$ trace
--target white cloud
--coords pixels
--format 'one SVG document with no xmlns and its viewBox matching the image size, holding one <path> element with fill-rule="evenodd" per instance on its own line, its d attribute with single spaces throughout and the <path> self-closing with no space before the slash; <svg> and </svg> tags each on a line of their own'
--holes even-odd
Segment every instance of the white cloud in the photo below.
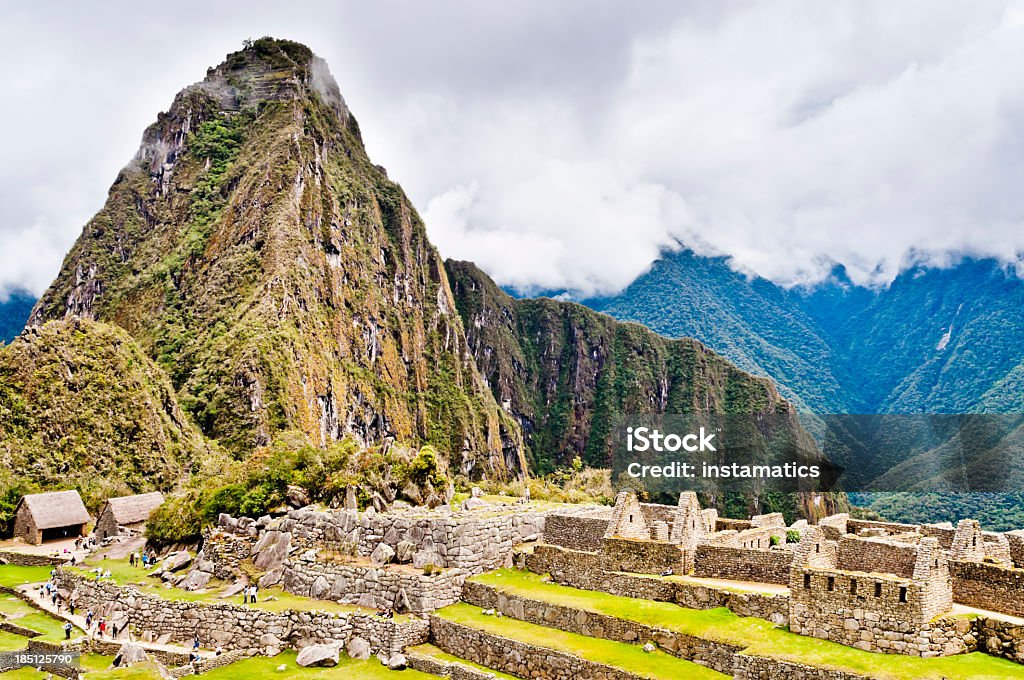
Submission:
<svg viewBox="0 0 1024 680">
<path fill-rule="evenodd" d="M 9 105 L 0 110 L 0 134 L 6 137 L 0 168 L 0 289 L 15 284 L 41 290 L 157 111 L 244 38 L 269 34 L 305 41 L 327 59 L 364 134 L 371 156 L 409 191 L 444 256 L 476 261 L 501 283 L 525 290 L 568 289 L 578 296 L 616 291 L 646 269 L 661 250 L 679 241 L 701 252 L 730 254 L 736 267 L 788 283 L 815 281 L 840 261 L 859 282 L 886 282 L 910 256 L 945 263 L 952 251 L 1017 260 L 1024 249 L 1024 89 L 1024 28 L 1019 7 L 1007 1 L 964 3 L 905 2 L 645 3 L 540 2 L 499 4 L 308 2 L 297 8 L 258 0 L 241 17 L 231 3 L 206 2 L 195 12 L 186 0 L 175 15 L 133 3 L 85 9 L 73 3 L 8 13 L 0 34 L 11 53 L 25 56 L 0 63 L 0 84 Z"/>
</svg>

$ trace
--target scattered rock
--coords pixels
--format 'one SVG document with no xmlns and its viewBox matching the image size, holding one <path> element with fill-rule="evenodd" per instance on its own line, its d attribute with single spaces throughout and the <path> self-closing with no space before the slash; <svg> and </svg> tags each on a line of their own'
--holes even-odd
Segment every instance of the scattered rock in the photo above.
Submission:
<svg viewBox="0 0 1024 680">
<path fill-rule="evenodd" d="M 267 531 L 260 538 L 252 548 L 253 563 L 256 568 L 263 571 L 270 571 L 282 565 L 287 558 L 291 548 L 291 532 Z"/>
<path fill-rule="evenodd" d="M 406 668 L 408 663 L 407 659 L 402 653 L 397 653 L 390 657 L 386 665 L 392 670 L 402 670 Z"/>
<path fill-rule="evenodd" d="M 118 655 L 121 659 L 121 665 L 129 665 L 146 661 L 148 658 L 146 651 L 138 644 L 129 642 L 121 645 Z"/>
<path fill-rule="evenodd" d="M 163 567 L 165 572 L 175 572 L 185 568 L 192 563 L 192 556 L 186 551 L 179 551 L 170 555 L 164 560 Z"/>
<path fill-rule="evenodd" d="M 370 556 L 372 564 L 379 566 L 389 563 L 395 556 L 395 550 L 385 543 L 380 543 L 372 552 Z"/>
<path fill-rule="evenodd" d="M 346 646 L 346 652 L 350 658 L 361 660 L 369 659 L 371 654 L 370 643 L 358 636 L 353 636 Z"/>
<path fill-rule="evenodd" d="M 396 551 L 396 560 L 401 563 L 407 563 L 411 561 L 416 550 L 416 545 L 410 541 L 406 540 L 403 540 L 398 542 L 395 549 Z"/>
<path fill-rule="evenodd" d="M 296 658 L 296 662 L 299 666 L 306 667 L 332 667 L 337 665 L 339 661 L 339 645 L 333 644 L 322 644 L 312 645 L 302 648 L 299 652 Z"/>
<path fill-rule="evenodd" d="M 644 652 L 648 653 L 652 653 L 656 650 L 656 646 L 652 643 L 648 642 L 642 648 Z"/>
</svg>

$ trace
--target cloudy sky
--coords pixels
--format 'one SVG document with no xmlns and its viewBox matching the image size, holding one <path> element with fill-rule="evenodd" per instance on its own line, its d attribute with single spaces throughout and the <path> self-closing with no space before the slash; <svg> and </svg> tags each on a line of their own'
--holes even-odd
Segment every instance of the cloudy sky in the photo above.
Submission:
<svg viewBox="0 0 1024 680">
<path fill-rule="evenodd" d="M 666 248 L 690 247 L 702 253 L 729 255 L 735 268 L 788 284 L 815 282 L 840 261 L 858 282 L 884 284 L 910 259 L 945 262 L 949 253 L 988 255 L 1016 263 L 1024 246 L 1024 7 L 1007 2 L 643 2 L 272 2 L 179 1 L 169 5 L 132 2 L 5 3 L 0 13 L 0 38 L 7 54 L 0 62 L 0 292 L 16 287 L 42 292 L 87 219 L 100 207 L 117 172 L 133 155 L 144 127 L 186 86 L 247 39 L 267 34 L 303 41 L 328 60 L 373 156 L 411 194 L 443 256 L 476 261 L 502 284 L 528 290 L 568 289 L 577 295 L 610 294 L 631 282 Z"/>
</svg>

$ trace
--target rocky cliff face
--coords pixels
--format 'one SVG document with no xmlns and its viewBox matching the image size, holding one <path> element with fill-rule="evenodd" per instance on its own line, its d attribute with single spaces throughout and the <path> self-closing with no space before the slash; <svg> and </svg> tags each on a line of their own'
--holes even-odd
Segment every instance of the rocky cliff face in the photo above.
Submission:
<svg viewBox="0 0 1024 680">
<path fill-rule="evenodd" d="M 434 443 L 467 475 L 506 475 L 523 470 L 517 425 L 498 407 L 473 362 L 440 257 L 428 241 L 423 224 L 401 189 L 367 158 L 356 123 L 322 61 L 298 43 L 262 39 L 208 72 L 205 80 L 182 91 L 146 133 L 137 157 L 118 175 L 103 209 L 88 223 L 54 283 L 35 307 L 30 324 L 78 316 L 120 325 L 170 375 L 182 405 L 208 437 L 240 456 L 284 429 L 300 429 L 318 446 L 350 434 L 368 445 L 393 440 Z"/>
<path fill-rule="evenodd" d="M 638 324 L 620 322 L 581 305 L 546 299 L 513 299 L 472 263 L 448 261 L 447 268 L 472 351 L 495 396 L 520 424 L 535 468 L 569 461 L 578 454 L 591 466 L 608 465 L 610 425 L 616 417 L 631 413 L 764 413 L 792 415 L 792 407 L 780 397 L 771 381 L 746 374 L 695 340 L 664 338 Z"/>
</svg>

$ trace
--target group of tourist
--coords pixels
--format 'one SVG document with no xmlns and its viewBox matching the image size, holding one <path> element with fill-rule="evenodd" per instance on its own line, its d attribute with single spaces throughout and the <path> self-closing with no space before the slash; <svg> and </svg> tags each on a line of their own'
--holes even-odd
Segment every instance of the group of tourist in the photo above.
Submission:
<svg viewBox="0 0 1024 680">
<path fill-rule="evenodd" d="M 156 565 L 157 559 L 154 554 L 144 551 L 140 553 L 136 551 L 131 553 L 129 557 L 129 564 L 133 567 L 139 565 L 146 569 Z"/>
<path fill-rule="evenodd" d="M 256 603 L 258 594 L 258 585 L 255 584 L 242 588 L 243 604 Z"/>
</svg>

